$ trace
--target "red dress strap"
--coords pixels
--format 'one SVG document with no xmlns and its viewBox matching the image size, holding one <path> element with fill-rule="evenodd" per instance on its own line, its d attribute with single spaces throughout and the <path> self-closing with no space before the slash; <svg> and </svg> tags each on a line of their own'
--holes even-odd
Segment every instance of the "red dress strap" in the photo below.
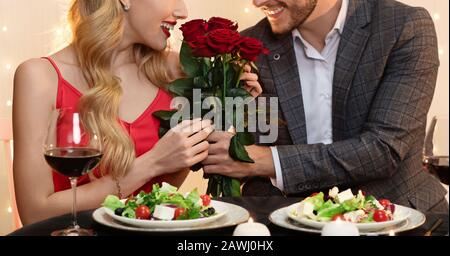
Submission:
<svg viewBox="0 0 450 256">
<path fill-rule="evenodd" d="M 58 76 L 58 80 L 59 78 L 59 81 L 62 76 L 60 70 L 57 65 L 52 58 L 48 57 L 42 57 L 42 59 L 45 59 L 49 61 L 50 63 L 54 68 Z"/>
<path fill-rule="evenodd" d="M 58 109 L 62 107 L 62 101 L 63 93 L 62 91 L 63 89 L 61 84 L 64 80 L 61 73 L 59 68 L 53 59 L 49 57 L 42 57 L 42 59 L 46 59 L 52 66 L 57 74 L 58 80 L 57 92 L 56 107 Z"/>
</svg>

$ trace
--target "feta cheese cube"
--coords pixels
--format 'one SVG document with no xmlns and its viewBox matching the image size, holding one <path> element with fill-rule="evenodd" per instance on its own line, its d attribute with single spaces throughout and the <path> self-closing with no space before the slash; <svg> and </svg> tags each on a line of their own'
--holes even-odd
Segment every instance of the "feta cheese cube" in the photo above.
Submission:
<svg viewBox="0 0 450 256">
<path fill-rule="evenodd" d="M 354 198 L 354 196 L 351 190 L 352 189 L 348 189 L 342 192 L 337 195 L 337 201 L 338 203 L 342 203 L 348 200 L 350 200 Z"/>
<path fill-rule="evenodd" d="M 314 205 L 312 203 L 308 202 L 301 202 L 297 210 L 298 216 L 301 217 L 307 217 L 314 220 L 316 217 L 314 213 L 313 214 L 314 209 Z"/>
<path fill-rule="evenodd" d="M 378 200 L 374 200 L 373 202 L 378 209 L 380 210 L 384 210 L 384 207 L 380 204 Z"/>
<path fill-rule="evenodd" d="M 161 220 L 171 220 L 174 218 L 176 209 L 174 208 L 161 205 L 156 205 L 155 210 L 153 216 Z"/>
<path fill-rule="evenodd" d="M 329 197 L 334 199 L 338 194 L 339 193 L 339 189 L 337 187 L 333 187 L 333 188 L 329 190 Z"/>
<path fill-rule="evenodd" d="M 196 203 L 196 205 L 201 206 L 203 206 L 203 200 L 200 198 Z"/>
<path fill-rule="evenodd" d="M 161 192 L 170 193 L 174 193 L 176 192 L 178 188 L 169 184 L 165 182 L 163 182 L 161 187 L 160 190 Z"/>
<path fill-rule="evenodd" d="M 357 197 L 364 198 L 365 197 L 361 189 L 360 191 L 359 189 Z"/>
</svg>

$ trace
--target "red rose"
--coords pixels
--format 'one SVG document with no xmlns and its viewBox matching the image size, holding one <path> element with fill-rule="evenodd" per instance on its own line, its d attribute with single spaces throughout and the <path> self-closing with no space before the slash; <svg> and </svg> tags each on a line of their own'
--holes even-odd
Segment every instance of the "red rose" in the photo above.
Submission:
<svg viewBox="0 0 450 256">
<path fill-rule="evenodd" d="M 205 20 L 199 19 L 195 19 L 197 20 L 192 20 L 184 24 L 180 27 L 180 29 L 183 33 L 184 40 L 188 42 L 193 41 L 199 36 L 204 36 L 207 32 L 208 25 Z"/>
<path fill-rule="evenodd" d="M 230 53 L 234 51 L 236 46 L 239 44 L 241 37 L 239 33 L 235 31 L 227 29 L 217 29 L 210 32 L 209 33 L 207 37 L 207 43 L 209 47 L 217 52 L 217 53 L 222 54 Z"/>
<path fill-rule="evenodd" d="M 212 57 L 216 55 L 216 52 L 208 46 L 206 36 L 197 36 L 197 38 L 195 40 L 188 42 L 189 45 L 192 50 L 193 55 L 197 57 Z"/>
<path fill-rule="evenodd" d="M 263 46 L 262 42 L 254 38 L 246 37 L 244 37 L 241 41 L 239 45 L 240 55 L 242 58 L 253 62 L 257 60 L 257 57 L 261 54 L 265 54 L 266 56 L 269 52 L 269 50 Z"/>
<path fill-rule="evenodd" d="M 219 17 L 213 17 L 209 19 L 208 24 L 208 31 L 212 31 L 218 29 L 228 29 L 232 30 L 237 31 L 238 27 L 238 24 L 230 20 Z"/>
</svg>

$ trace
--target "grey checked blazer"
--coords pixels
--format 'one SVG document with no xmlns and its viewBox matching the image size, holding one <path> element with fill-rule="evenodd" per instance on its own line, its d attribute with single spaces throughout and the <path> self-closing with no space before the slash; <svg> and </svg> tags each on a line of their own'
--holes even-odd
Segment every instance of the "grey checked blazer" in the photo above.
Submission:
<svg viewBox="0 0 450 256">
<path fill-rule="evenodd" d="M 274 36 L 266 19 L 243 32 L 244 35 L 259 38 L 270 50 L 269 56 L 261 56 L 257 64 L 264 97 L 279 97 L 280 119 L 286 121 L 279 124 L 279 136 L 276 143 L 280 157 L 285 191 L 289 195 L 303 195 L 315 191 L 326 191 L 331 187 L 361 189 L 380 198 L 387 198 L 396 203 L 426 211 L 441 203 L 446 193 L 439 181 L 422 170 L 422 151 L 428 111 L 433 97 L 439 64 L 436 35 L 433 22 L 426 10 L 407 6 L 392 0 L 350 0 L 349 9 L 337 56 L 333 86 L 333 145 L 307 145 L 307 139 L 301 86 L 291 34 L 283 36 Z M 244 195 L 255 195 L 267 193 L 268 180 L 255 182 L 249 181 L 244 188 Z"/>
</svg>

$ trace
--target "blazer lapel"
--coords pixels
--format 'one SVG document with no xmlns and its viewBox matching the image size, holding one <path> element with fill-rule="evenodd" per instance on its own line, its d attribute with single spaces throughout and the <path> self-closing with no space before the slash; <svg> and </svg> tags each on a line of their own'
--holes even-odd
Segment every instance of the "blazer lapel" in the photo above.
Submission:
<svg viewBox="0 0 450 256">
<path fill-rule="evenodd" d="M 288 129 L 292 140 L 294 144 L 307 144 L 307 140 L 305 116 L 303 103 L 301 86 L 296 58 L 293 46 L 293 40 L 290 33 L 281 37 L 275 37 L 271 32 L 270 25 L 267 24 L 266 31 L 269 35 L 269 40 L 265 43 L 271 53 L 267 56 L 269 68 L 270 68 L 282 111 L 287 123 Z"/>
<path fill-rule="evenodd" d="M 370 34 L 366 26 L 370 21 L 370 7 L 366 0 L 350 0 L 348 13 L 346 23 L 341 37 L 335 65 L 335 69 L 333 85 L 333 140 L 338 141 L 343 139 L 346 128 L 345 123 L 346 118 L 345 113 L 348 94 L 354 77 L 362 55 L 368 41 Z"/>
</svg>

